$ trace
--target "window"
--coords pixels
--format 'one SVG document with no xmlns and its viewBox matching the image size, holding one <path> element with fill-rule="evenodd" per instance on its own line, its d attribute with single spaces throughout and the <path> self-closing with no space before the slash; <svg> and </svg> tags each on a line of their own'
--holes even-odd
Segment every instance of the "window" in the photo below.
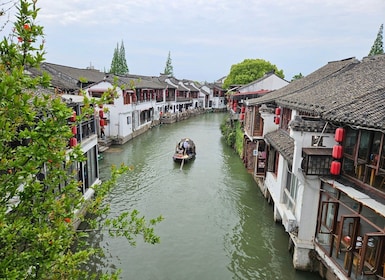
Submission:
<svg viewBox="0 0 385 280">
<path fill-rule="evenodd" d="M 367 184 L 376 188 L 381 189 L 385 186 L 385 168 L 384 134 L 375 131 L 363 130 L 355 130 L 347 127 L 344 145 L 344 155 L 342 167 L 343 174 L 349 176 L 353 177 Z"/>
<path fill-rule="evenodd" d="M 90 96 L 96 98 L 101 98 L 104 93 L 104 91 L 89 91 Z"/>
<path fill-rule="evenodd" d="M 130 95 L 133 93 L 131 92 L 123 91 L 123 104 L 126 105 L 127 105 L 131 103 L 130 100 Z"/>
<path fill-rule="evenodd" d="M 323 143 L 324 136 L 312 136 L 312 139 L 311 146 L 316 147 L 322 147 L 324 146 Z"/>
<path fill-rule="evenodd" d="M 380 152 L 379 150 L 379 158 L 378 156 L 379 162 L 379 168 L 384 170 L 383 171 L 385 174 L 385 139 L 382 139 L 382 148 Z"/>
<path fill-rule="evenodd" d="M 131 124 L 131 116 L 128 116 L 127 119 L 127 123 L 128 125 Z"/>
<path fill-rule="evenodd" d="M 336 214 L 338 211 L 338 203 L 334 201 L 330 200 L 328 201 L 322 201 L 321 207 L 320 210 L 321 210 L 320 215 L 321 213 L 320 219 L 318 232 L 325 233 L 331 233 L 336 231 L 336 224 L 335 217 L 336 219 Z"/>
<path fill-rule="evenodd" d="M 273 172 L 273 173 L 277 174 L 278 165 L 278 161 L 279 155 L 277 151 L 271 146 L 269 144 L 269 150 L 268 163 L 268 167 L 267 171 L 269 172 Z"/>
<path fill-rule="evenodd" d="M 362 160 L 366 162 L 369 156 L 369 144 L 371 136 L 370 132 L 368 131 L 361 131 L 359 139 L 358 154 L 358 159 Z"/>
<path fill-rule="evenodd" d="M 355 147 L 357 140 L 358 131 L 356 130 L 350 129 L 348 128 L 346 132 L 346 134 L 344 146 L 344 153 L 348 155 L 354 156 Z"/>
<path fill-rule="evenodd" d="M 254 135 L 262 135 L 263 123 L 263 119 L 261 117 L 258 109 L 255 110 L 254 121 Z M 252 112 L 250 109 L 250 116 Z"/>
<path fill-rule="evenodd" d="M 349 158 L 344 158 L 343 161 L 342 165 L 342 169 L 343 169 L 345 174 L 351 176 L 356 176 L 356 170 L 354 162 L 355 161 Z M 356 177 L 359 178 L 363 176 L 360 175 Z"/>
<path fill-rule="evenodd" d="M 98 177 L 98 170 L 97 151 L 97 147 L 94 147 L 88 151 L 87 154 L 88 176 L 89 184 L 91 187 L 93 183 L 94 184 Z"/>
<path fill-rule="evenodd" d="M 295 210 L 296 200 L 298 191 L 299 183 L 298 179 L 288 168 L 287 173 L 287 178 L 284 193 L 284 199 L 283 203 L 286 205 L 287 209 L 291 210 L 294 214 Z"/>
<path fill-rule="evenodd" d="M 282 119 L 281 124 L 281 128 L 286 131 L 289 131 L 289 122 L 290 122 L 292 117 L 292 113 L 291 109 L 285 108 L 283 108 L 281 117 Z"/>
<path fill-rule="evenodd" d="M 87 190 L 93 184 L 94 184 L 98 177 L 98 170 L 97 151 L 97 147 L 94 147 L 84 154 L 86 158 L 86 162 L 80 162 L 78 168 L 78 178 L 82 183 L 81 192 L 84 194 Z"/>
<path fill-rule="evenodd" d="M 317 245 L 328 254 L 345 273 L 349 277 L 354 275 L 354 279 L 358 279 L 358 275 L 363 276 L 362 279 L 368 279 L 379 272 L 382 274 L 383 257 L 383 253 L 385 249 L 385 235 L 384 230 L 385 218 L 371 208 L 352 198 L 352 193 L 347 193 L 327 183 L 323 182 L 321 186 L 320 203 L 318 214 L 316 241 Z"/>
<path fill-rule="evenodd" d="M 302 158 L 303 156 L 302 167 L 303 171 L 308 175 L 326 175 L 330 174 L 330 167 L 332 160 L 332 149 L 328 148 L 304 148 L 302 151 Z"/>
</svg>

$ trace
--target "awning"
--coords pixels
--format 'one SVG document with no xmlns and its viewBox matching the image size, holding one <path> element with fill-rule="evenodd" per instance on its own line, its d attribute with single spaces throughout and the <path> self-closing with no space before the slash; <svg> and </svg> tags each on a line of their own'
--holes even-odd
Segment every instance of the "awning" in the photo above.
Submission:
<svg viewBox="0 0 385 280">
<path fill-rule="evenodd" d="M 329 184 L 335 188 L 345 193 L 345 194 L 361 204 L 366 206 L 382 216 L 385 217 L 385 206 L 384 204 L 377 201 L 371 197 L 366 194 L 359 191 L 352 187 L 348 186 L 345 185 L 339 182 L 332 179 L 326 179 L 324 178 L 321 180 Z"/>
</svg>

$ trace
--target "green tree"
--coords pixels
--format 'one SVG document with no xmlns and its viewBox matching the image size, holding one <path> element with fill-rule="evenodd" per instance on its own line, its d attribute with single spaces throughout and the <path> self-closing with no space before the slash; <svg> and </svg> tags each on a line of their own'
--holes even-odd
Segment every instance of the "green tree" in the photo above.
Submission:
<svg viewBox="0 0 385 280">
<path fill-rule="evenodd" d="M 113 56 L 109 73 L 117 74 L 119 70 L 119 45 L 117 42 L 117 45 L 115 49 L 114 50 Z"/>
<path fill-rule="evenodd" d="M 369 52 L 368 56 L 371 56 L 379 54 L 384 54 L 383 43 L 383 24 L 381 24 L 381 25 L 378 32 L 377 36 L 372 47 L 371 48 L 370 52 Z"/>
<path fill-rule="evenodd" d="M 113 56 L 111 64 L 110 73 L 117 75 L 124 75 L 129 73 L 129 71 L 126 60 L 125 53 L 125 49 L 123 41 L 122 41 L 120 47 L 118 42 L 117 45 L 115 49 L 114 50 Z"/>
<path fill-rule="evenodd" d="M 277 76 L 284 78 L 283 70 L 278 70 L 278 68 L 274 65 L 269 62 L 262 59 L 246 59 L 242 62 L 237 64 L 232 65 L 229 74 L 225 80 L 223 86 L 225 89 L 232 85 L 243 85 L 249 83 L 258 79 L 262 77 L 267 73 L 274 70 Z"/>
<path fill-rule="evenodd" d="M 49 87 L 50 78 L 46 74 L 36 77 L 29 76 L 25 70 L 31 67 L 38 68 L 44 57 L 43 27 L 38 25 L 36 20 L 39 10 L 36 6 L 36 0 L 21 0 L 16 4 L 17 10 L 16 19 L 12 33 L 8 36 L 4 36 L 0 44 L 0 138 L 3 142 L 0 146 L 0 279 L 99 279 L 107 276 L 90 275 L 89 271 L 83 270 L 82 265 L 98 252 L 86 242 L 86 232 L 76 230 L 73 226 L 73 222 L 76 217 L 76 210 L 85 203 L 78 189 L 79 183 L 69 167 L 76 165 L 85 159 L 79 145 L 68 150 L 68 143 L 71 133 L 68 121 L 73 111 Z M 130 244 L 134 244 L 136 235 L 142 235 L 146 242 L 157 243 L 160 239 L 154 234 L 153 226 L 163 218 L 160 217 L 147 221 L 134 210 L 104 221 L 89 219 L 90 230 L 108 230 L 114 236 L 125 236 Z M 89 213 L 98 215 L 102 213 L 108 214 L 108 204 L 104 198 L 109 192 L 120 174 L 129 170 L 126 166 L 113 168 L 112 179 L 95 188 L 96 198 L 89 202 L 88 209 Z M 89 114 L 93 113 L 92 100 L 84 99 L 84 112 L 76 119 L 80 122 Z M 117 278 L 116 274 L 107 277 L 113 279 Z M 102 99 L 107 99 L 108 93 Z"/>
<path fill-rule="evenodd" d="M 297 80 L 303 78 L 304 77 L 302 73 L 300 73 L 295 75 L 294 75 L 291 81 Z"/>
<path fill-rule="evenodd" d="M 171 76 L 173 76 L 173 69 L 171 56 L 170 51 L 169 51 L 167 59 L 166 64 L 164 71 L 164 74 Z"/>
<path fill-rule="evenodd" d="M 126 58 L 125 49 L 123 41 L 122 41 L 120 46 L 119 53 L 119 65 L 120 73 L 123 74 L 128 74 L 129 72 L 129 70 L 127 64 Z"/>
</svg>

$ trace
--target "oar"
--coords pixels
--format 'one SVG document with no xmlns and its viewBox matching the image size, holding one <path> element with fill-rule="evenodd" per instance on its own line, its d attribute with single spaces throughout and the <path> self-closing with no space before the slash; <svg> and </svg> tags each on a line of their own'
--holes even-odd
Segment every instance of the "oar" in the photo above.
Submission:
<svg viewBox="0 0 385 280">
<path fill-rule="evenodd" d="M 180 170 L 182 170 L 184 163 L 184 159 L 183 157 L 182 162 L 180 168 Z"/>
</svg>

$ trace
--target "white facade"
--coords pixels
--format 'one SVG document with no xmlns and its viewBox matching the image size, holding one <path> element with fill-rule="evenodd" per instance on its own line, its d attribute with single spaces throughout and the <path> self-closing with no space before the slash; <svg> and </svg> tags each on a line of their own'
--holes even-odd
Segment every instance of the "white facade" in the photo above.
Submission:
<svg viewBox="0 0 385 280">
<path fill-rule="evenodd" d="M 76 164 L 77 173 L 79 177 L 77 179 L 82 182 L 78 189 L 83 193 L 84 200 L 87 201 L 93 198 L 95 186 L 102 183 L 99 177 L 98 152 L 98 143 L 96 125 L 94 118 L 89 118 L 79 123 L 76 127 L 76 133 L 73 138 L 76 138 L 85 157 L 85 161 Z M 63 94 L 62 99 L 73 104 L 78 104 L 72 108 L 81 113 L 82 107 L 84 103 L 84 97 L 80 95 L 71 95 Z M 81 221 L 81 216 L 85 215 L 86 207 L 81 206 L 75 210 L 75 218 L 73 222 L 74 227 L 77 228 Z"/>
<path fill-rule="evenodd" d="M 250 92 L 254 92 L 262 90 L 271 90 L 271 91 L 279 89 L 289 84 L 289 82 L 272 73 L 273 74 L 268 74 L 261 78 L 237 89 L 241 93 Z"/>
<path fill-rule="evenodd" d="M 212 97 L 212 108 L 215 109 L 223 110 L 227 108 L 227 105 L 225 103 L 225 97 L 223 96 L 219 96 L 221 97 Z"/>
<path fill-rule="evenodd" d="M 210 93 L 210 89 L 207 85 L 203 85 L 200 89 L 199 94 L 199 104 L 202 104 L 203 109 L 204 108 L 208 108 L 209 106 Z"/>
<path fill-rule="evenodd" d="M 117 87 L 116 89 L 117 97 L 112 104 L 105 104 L 103 108 L 97 108 L 97 111 L 104 110 L 104 118 L 106 119 L 104 132 L 105 136 L 119 143 L 124 143 L 133 138 L 135 132 L 141 130 L 141 129 L 151 125 L 155 116 L 159 121 L 160 112 L 157 110 L 163 106 L 156 106 L 156 100 L 150 100 L 143 102 L 139 102 L 133 103 L 132 97 L 130 97 L 130 102 L 126 105 L 123 98 L 123 92 L 121 88 Z M 87 89 L 88 93 L 97 92 L 104 92 L 114 87 L 110 82 L 103 81 L 95 84 Z M 151 115 L 147 114 L 142 114 L 143 111 L 147 111 L 151 112 Z"/>
<path fill-rule="evenodd" d="M 200 97 L 200 90 L 196 85 L 194 82 L 190 81 L 189 80 L 188 85 L 194 89 L 194 91 L 198 92 L 198 94 L 197 98 L 193 98 L 193 104 L 192 106 L 194 109 L 199 108 L 203 108 L 203 103 Z"/>
<path fill-rule="evenodd" d="M 318 204 L 321 183 L 318 175 L 308 175 L 304 174 L 301 167 L 302 159 L 302 148 L 311 148 L 313 138 L 323 136 L 323 146 L 330 148 L 335 144 L 334 135 L 317 132 L 311 132 L 295 131 L 291 129 L 289 135 L 294 141 L 293 165 L 291 166 L 285 158 L 281 155 L 279 157 L 278 168 L 275 173 L 271 172 L 267 172 L 264 182 L 263 189 L 264 195 L 269 194 L 274 203 L 274 220 L 281 222 L 285 229 L 290 235 L 294 243 L 293 264 L 296 269 L 306 269 L 310 264 L 309 251 L 314 249 L 314 242 L 317 222 Z M 264 120 L 264 130 L 265 134 L 277 129 L 273 119 L 275 114 L 263 113 L 262 111 L 261 116 Z M 292 183 L 289 191 L 287 187 L 290 182 L 289 174 L 290 174 Z M 296 111 L 292 111 L 292 121 L 296 115 Z M 289 202 L 288 196 L 294 200 Z"/>
</svg>

